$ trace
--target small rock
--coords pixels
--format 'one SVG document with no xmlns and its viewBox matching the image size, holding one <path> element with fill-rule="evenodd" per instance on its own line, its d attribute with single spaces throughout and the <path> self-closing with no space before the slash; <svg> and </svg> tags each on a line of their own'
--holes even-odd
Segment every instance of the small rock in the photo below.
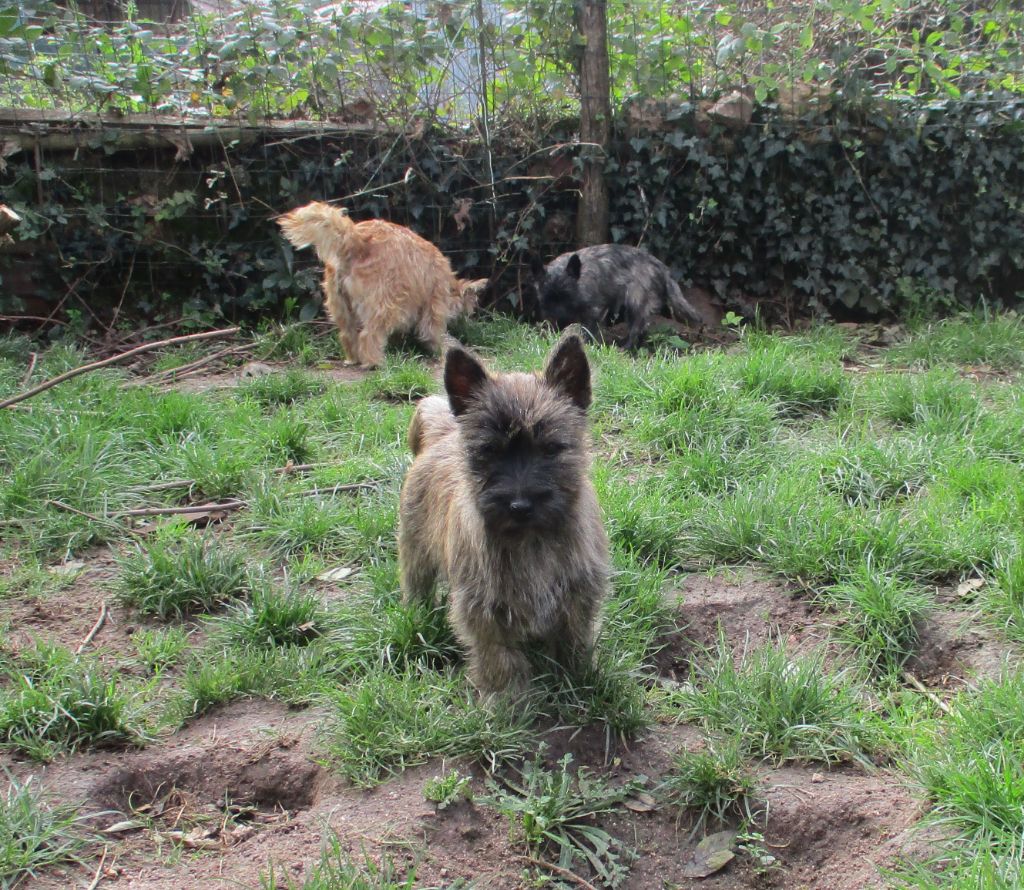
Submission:
<svg viewBox="0 0 1024 890">
<path fill-rule="evenodd" d="M 240 377 L 254 377 L 263 376 L 274 373 L 274 369 L 270 366 L 260 362 L 253 361 L 247 363 L 241 368 Z"/>
<path fill-rule="evenodd" d="M 821 783 L 825 781 L 824 775 L 816 771 L 811 778 L 811 783 Z"/>
<path fill-rule="evenodd" d="M 714 120 L 732 129 L 742 129 L 748 125 L 752 117 L 753 109 L 753 101 L 750 97 L 739 91 L 733 91 L 714 104 L 708 111 L 708 115 Z"/>
</svg>

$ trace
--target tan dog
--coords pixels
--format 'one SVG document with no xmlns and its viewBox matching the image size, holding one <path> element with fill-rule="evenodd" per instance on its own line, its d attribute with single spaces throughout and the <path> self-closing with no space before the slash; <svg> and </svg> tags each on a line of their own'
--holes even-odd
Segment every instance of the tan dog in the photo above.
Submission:
<svg viewBox="0 0 1024 890">
<path fill-rule="evenodd" d="M 340 341 L 348 361 L 372 367 L 382 363 L 387 339 L 393 332 L 412 331 L 431 349 L 439 353 L 449 318 L 471 312 L 486 280 L 467 282 L 455 278 L 449 261 L 436 247 L 407 228 L 381 220 L 353 222 L 344 210 L 317 201 L 289 212 L 278 221 L 286 238 L 297 248 L 313 246 L 325 269 L 323 285 L 327 313 L 338 328 Z"/>
<path fill-rule="evenodd" d="M 448 398 L 428 397 L 419 403 L 408 433 L 415 459 L 404 482 L 400 499 L 399 558 L 402 587 L 406 600 L 429 599 L 439 577 L 450 585 L 449 617 L 458 640 L 468 649 L 469 675 L 476 688 L 487 694 L 521 690 L 530 672 L 524 646 L 539 641 L 565 669 L 586 665 L 597 633 L 601 606 L 608 592 L 610 571 L 608 543 L 589 472 L 589 455 L 586 411 L 591 399 L 589 365 L 579 337 L 567 336 L 554 349 L 542 375 L 519 373 L 489 375 L 476 358 L 459 347 L 448 350 L 444 376 Z"/>
</svg>

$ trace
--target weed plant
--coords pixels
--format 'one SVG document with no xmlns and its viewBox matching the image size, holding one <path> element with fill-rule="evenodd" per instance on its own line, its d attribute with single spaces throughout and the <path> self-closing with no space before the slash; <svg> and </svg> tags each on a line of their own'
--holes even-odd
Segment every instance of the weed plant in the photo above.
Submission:
<svg viewBox="0 0 1024 890">
<path fill-rule="evenodd" d="M 53 865 L 75 861 L 86 842 L 86 837 L 79 824 L 79 819 L 72 807 L 51 805 L 30 779 L 20 782 L 4 770 L 8 788 L 0 799 L 0 886 L 14 888 L 25 880 L 37 877 L 39 871 Z"/>
</svg>

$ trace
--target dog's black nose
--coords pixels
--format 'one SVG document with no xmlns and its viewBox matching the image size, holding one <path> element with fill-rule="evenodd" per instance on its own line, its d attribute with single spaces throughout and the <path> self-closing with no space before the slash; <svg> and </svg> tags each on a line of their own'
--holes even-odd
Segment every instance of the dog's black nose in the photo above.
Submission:
<svg viewBox="0 0 1024 890">
<path fill-rule="evenodd" d="M 516 497 L 509 502 L 509 511 L 515 519 L 523 520 L 527 518 L 532 514 L 534 507 L 533 501 L 525 497 Z"/>
</svg>

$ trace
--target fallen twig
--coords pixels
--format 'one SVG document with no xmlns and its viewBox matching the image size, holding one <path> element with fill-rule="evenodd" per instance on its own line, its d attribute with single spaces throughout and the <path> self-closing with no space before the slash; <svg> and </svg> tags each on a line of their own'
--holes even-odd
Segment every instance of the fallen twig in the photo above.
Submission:
<svg viewBox="0 0 1024 890">
<path fill-rule="evenodd" d="M 48 499 L 45 504 L 79 515 L 100 524 L 108 525 L 116 528 L 121 531 L 134 535 L 140 534 L 133 529 L 108 517 L 101 517 L 91 513 L 77 509 L 61 501 L 52 499 Z"/>
<path fill-rule="evenodd" d="M 321 488 L 315 488 L 292 493 L 295 496 L 307 496 L 330 495 L 367 489 L 375 489 L 379 487 L 383 484 L 383 480 L 371 480 L 362 482 L 343 484 Z"/>
<path fill-rule="evenodd" d="M 186 479 L 181 480 L 171 480 L 139 486 L 132 489 L 135 492 L 147 492 L 168 490 L 179 488 L 190 488 L 196 484 L 196 480 Z"/>
<path fill-rule="evenodd" d="M 307 464 L 288 464 L 282 467 L 272 469 L 271 472 L 279 474 L 289 474 L 295 472 L 306 472 L 323 466 L 327 466 L 327 463 L 311 463 Z"/>
<path fill-rule="evenodd" d="M 144 516 L 173 515 L 183 515 L 212 512 L 228 512 L 247 506 L 247 501 L 236 499 L 231 501 L 196 505 L 173 507 L 157 507 L 139 508 L 121 511 L 113 515 L 117 518 Z"/>
<path fill-rule="evenodd" d="M 29 390 L 0 402 L 0 408 L 6 408 L 38 394 L 74 377 L 124 360 L 145 352 L 165 346 L 194 341 L 230 336 L 238 332 L 238 327 L 231 328 L 171 338 L 142 345 L 126 352 L 73 369 L 44 382 Z"/>
<path fill-rule="evenodd" d="M 134 492 L 148 492 L 168 490 L 179 488 L 191 488 L 198 484 L 196 480 L 190 479 L 181 479 L 177 480 L 169 480 L 135 487 L 130 490 Z M 292 464 L 269 469 L 269 472 L 281 475 L 288 475 L 294 473 L 305 473 L 321 467 L 328 466 L 328 463 L 311 463 L 309 464 Z M 372 484 L 370 483 L 353 483 L 358 486 Z M 374 486 L 383 482 L 374 482 Z"/>
<path fill-rule="evenodd" d="M 101 859 L 95 874 L 91 882 L 85 890 L 96 890 L 102 878 L 103 870 L 108 853 L 108 847 L 105 846 L 102 854 Z"/>
<path fill-rule="evenodd" d="M 59 500 L 47 499 L 46 504 L 84 517 L 101 524 L 111 521 L 73 507 Z"/>
<path fill-rule="evenodd" d="M 95 623 L 91 629 L 75 651 L 76 655 L 81 654 L 85 647 L 91 642 L 102 627 L 106 620 L 108 613 L 108 608 L 105 599 L 101 604 L 101 608 L 99 616 Z"/>
<path fill-rule="evenodd" d="M 38 355 L 35 351 L 30 353 L 30 359 L 28 367 L 22 380 L 20 385 L 25 386 L 31 378 L 36 366 Z"/>
<path fill-rule="evenodd" d="M 168 379 L 176 379 L 199 370 L 206 365 L 218 359 L 248 351 L 256 347 L 250 343 L 223 349 L 187 364 L 159 372 L 144 380 L 147 383 L 158 383 Z"/>
<path fill-rule="evenodd" d="M 577 883 L 588 890 L 597 890 L 597 888 L 580 876 L 569 870 L 549 862 L 529 856 L 521 855 L 520 858 L 534 865 L 545 869 Z"/>
<path fill-rule="evenodd" d="M 916 689 L 927 697 L 947 715 L 953 713 L 948 704 L 943 701 L 936 695 L 925 687 L 921 681 L 914 675 L 908 671 L 903 671 L 903 678 Z"/>
</svg>

